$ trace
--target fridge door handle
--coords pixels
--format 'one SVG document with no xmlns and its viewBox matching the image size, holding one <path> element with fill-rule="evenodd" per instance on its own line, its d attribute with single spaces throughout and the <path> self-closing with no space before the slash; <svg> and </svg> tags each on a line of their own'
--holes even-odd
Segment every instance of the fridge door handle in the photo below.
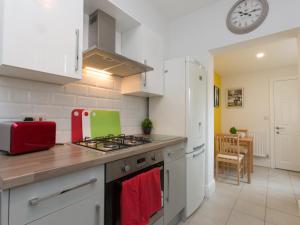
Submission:
<svg viewBox="0 0 300 225">
<path fill-rule="evenodd" d="M 201 144 L 201 145 L 193 147 L 193 150 L 196 151 L 201 150 L 205 145 L 206 144 Z"/>
</svg>

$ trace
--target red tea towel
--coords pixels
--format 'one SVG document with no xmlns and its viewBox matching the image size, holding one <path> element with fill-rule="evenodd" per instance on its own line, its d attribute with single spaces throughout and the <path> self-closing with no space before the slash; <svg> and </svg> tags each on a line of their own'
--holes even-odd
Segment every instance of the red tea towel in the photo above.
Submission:
<svg viewBox="0 0 300 225">
<path fill-rule="evenodd" d="M 155 168 L 153 169 L 123 182 L 122 181 L 122 186 L 120 202 L 121 212 L 121 225 L 147 225 L 149 222 L 149 220 L 154 213 L 160 210 L 162 206 L 161 199 L 161 191 L 160 172 L 160 168 Z"/>
<path fill-rule="evenodd" d="M 144 225 L 140 222 L 142 221 L 140 210 L 140 178 L 141 177 L 137 176 L 135 177 L 130 179 L 123 182 L 122 181 L 122 186 L 120 202 L 121 212 L 121 224 L 124 225 Z"/>
<path fill-rule="evenodd" d="M 161 191 L 160 172 L 160 168 L 155 168 L 151 170 L 140 175 L 140 210 L 142 217 L 144 223 L 148 224 L 149 220 L 153 214 L 160 210 L 162 206 L 161 199 Z"/>
</svg>

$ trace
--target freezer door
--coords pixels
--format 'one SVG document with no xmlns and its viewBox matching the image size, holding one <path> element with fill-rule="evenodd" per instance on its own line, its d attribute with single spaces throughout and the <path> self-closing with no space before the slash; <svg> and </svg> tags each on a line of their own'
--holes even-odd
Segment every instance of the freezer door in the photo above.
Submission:
<svg viewBox="0 0 300 225">
<path fill-rule="evenodd" d="M 188 153 L 192 152 L 194 147 L 200 144 L 205 142 L 205 133 L 206 105 L 206 77 L 205 72 L 199 64 L 191 62 L 186 62 L 187 78 L 187 110 L 187 116 L 186 120 L 187 128 L 187 134 L 189 141 L 188 145 L 187 152 Z"/>
<path fill-rule="evenodd" d="M 204 198 L 205 194 L 205 148 L 203 148 L 199 150 L 189 154 L 186 154 L 187 168 L 187 189 L 186 187 L 187 193 L 187 203 L 185 213 L 186 218 L 190 216 L 201 204 Z"/>
</svg>

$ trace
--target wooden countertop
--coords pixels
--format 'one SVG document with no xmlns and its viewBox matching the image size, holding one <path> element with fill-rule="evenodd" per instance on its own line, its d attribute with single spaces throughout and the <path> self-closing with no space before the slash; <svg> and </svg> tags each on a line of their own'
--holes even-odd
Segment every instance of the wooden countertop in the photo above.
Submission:
<svg viewBox="0 0 300 225">
<path fill-rule="evenodd" d="M 169 140 L 155 141 L 151 143 L 126 149 L 106 153 L 71 144 L 58 145 L 50 149 L 50 150 L 16 156 L 0 155 L 0 190 L 4 190 L 28 184 L 47 179 L 84 169 L 92 167 L 114 161 L 124 158 L 143 153 L 162 148 L 179 143 L 188 141 L 186 137 L 175 137 Z"/>
</svg>

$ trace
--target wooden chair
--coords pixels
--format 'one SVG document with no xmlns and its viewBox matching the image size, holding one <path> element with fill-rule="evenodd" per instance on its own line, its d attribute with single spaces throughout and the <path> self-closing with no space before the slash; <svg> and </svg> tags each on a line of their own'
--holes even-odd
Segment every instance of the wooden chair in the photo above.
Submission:
<svg viewBox="0 0 300 225">
<path fill-rule="evenodd" d="M 248 148 L 247 144 L 241 143 L 240 144 L 240 153 L 244 155 L 245 159 L 245 161 L 247 160 L 251 160 L 247 158 L 247 154 Z M 239 136 L 241 137 L 245 137 L 249 136 L 249 132 L 248 129 L 237 129 L 237 134 L 241 135 Z M 246 161 L 245 164 L 246 165 L 247 165 Z"/>
<path fill-rule="evenodd" d="M 240 153 L 240 146 L 239 135 L 231 135 L 223 134 L 221 135 L 217 135 L 216 138 L 216 142 L 217 146 L 216 151 L 217 149 L 216 160 L 216 179 L 218 179 L 219 173 L 219 166 L 222 164 L 229 165 L 235 169 L 236 169 L 237 181 L 238 186 L 240 183 L 240 177 L 243 176 L 244 172 L 244 155 Z"/>
<path fill-rule="evenodd" d="M 237 133 L 241 135 L 241 137 L 244 133 L 244 136 L 249 136 L 249 134 L 248 129 L 237 129 Z"/>
</svg>

